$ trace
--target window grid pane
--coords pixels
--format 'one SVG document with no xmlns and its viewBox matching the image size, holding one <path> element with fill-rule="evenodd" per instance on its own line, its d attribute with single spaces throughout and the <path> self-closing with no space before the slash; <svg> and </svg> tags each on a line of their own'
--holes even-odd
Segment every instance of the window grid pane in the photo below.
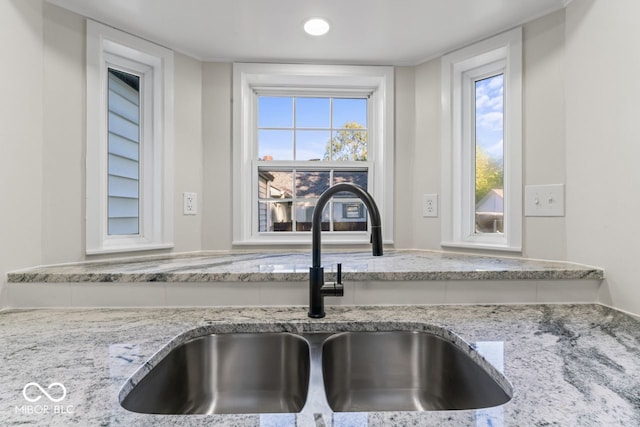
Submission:
<svg viewBox="0 0 640 427">
<path fill-rule="evenodd" d="M 368 102 L 366 98 L 300 97 L 259 96 L 257 128 L 258 140 L 258 159 L 263 161 L 282 160 L 309 161 L 329 160 L 338 161 L 367 161 L 367 106 Z"/>
<path fill-rule="evenodd" d="M 319 170 L 311 170 L 307 167 L 274 170 L 261 166 L 258 171 L 258 232 L 286 232 L 296 231 L 307 232 L 311 230 L 312 215 L 319 196 L 332 185 L 343 182 L 355 183 L 367 188 L 368 170 L 364 169 L 335 168 Z M 346 191 L 335 195 L 324 208 L 322 216 L 322 231 L 368 231 L 368 226 L 366 209 L 359 199 Z"/>
<path fill-rule="evenodd" d="M 503 73 L 476 80 L 474 86 L 474 92 L 475 108 L 474 112 L 475 122 L 475 234 L 498 233 L 504 233 L 504 146 L 504 77 Z"/>
</svg>

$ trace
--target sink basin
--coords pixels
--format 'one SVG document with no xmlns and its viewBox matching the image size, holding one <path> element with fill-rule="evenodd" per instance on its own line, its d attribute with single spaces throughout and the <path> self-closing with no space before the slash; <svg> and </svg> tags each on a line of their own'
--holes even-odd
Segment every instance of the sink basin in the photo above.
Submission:
<svg viewBox="0 0 640 427">
<path fill-rule="evenodd" d="M 453 410 L 486 408 L 503 404 L 510 400 L 512 391 L 506 379 L 459 338 L 444 331 L 440 333 L 402 331 L 378 332 L 304 333 L 239 333 L 203 335 L 177 345 L 164 356 L 150 371 L 145 364 L 130 380 L 121 393 L 121 405 L 130 411 L 151 414 L 170 414 L 323 413 L 331 410 L 336 412 Z"/>
<path fill-rule="evenodd" d="M 413 411 L 474 409 L 502 405 L 512 397 L 477 363 L 464 351 L 455 344 L 436 335 L 424 332 L 393 331 L 389 332 L 346 332 L 331 336 L 323 343 L 322 368 L 327 401 L 332 410 L 337 412 L 368 411 Z"/>
<path fill-rule="evenodd" d="M 124 408 L 134 412 L 153 414 L 210 414 L 299 412 L 305 404 L 309 382 L 310 360 L 308 343 L 302 337 L 287 333 L 266 333 L 248 334 L 237 333 L 205 335 L 184 343 L 169 352 L 129 393 L 121 402 Z"/>
</svg>

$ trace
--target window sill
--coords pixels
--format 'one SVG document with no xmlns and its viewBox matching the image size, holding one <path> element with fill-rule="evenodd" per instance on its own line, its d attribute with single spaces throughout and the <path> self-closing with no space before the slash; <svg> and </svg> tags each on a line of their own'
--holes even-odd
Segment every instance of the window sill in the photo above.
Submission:
<svg viewBox="0 0 640 427">
<path fill-rule="evenodd" d="M 148 251 L 155 250 L 172 249 L 175 245 L 172 243 L 166 243 L 162 244 L 143 244 L 132 246 L 113 246 L 101 248 L 93 249 L 87 249 L 86 252 L 87 255 L 95 255 L 104 254 L 121 253 L 139 251 Z"/>
<path fill-rule="evenodd" d="M 266 246 L 285 245 L 296 246 L 305 245 L 307 246 L 312 244 L 312 237 L 310 232 L 302 233 L 287 233 L 287 235 L 269 235 L 265 233 L 242 240 L 235 240 L 231 243 L 235 246 L 251 246 L 262 245 Z M 337 235 L 322 234 L 322 245 L 370 245 L 370 237 L 369 232 L 355 232 L 349 233 L 345 232 Z M 383 244 L 394 244 L 393 240 L 384 240 Z"/>
<path fill-rule="evenodd" d="M 483 243 L 454 242 L 441 242 L 441 246 L 445 248 L 449 247 L 452 248 L 461 248 L 472 249 L 487 250 L 509 252 L 522 252 L 522 246 L 511 246 L 495 244 Z"/>
</svg>

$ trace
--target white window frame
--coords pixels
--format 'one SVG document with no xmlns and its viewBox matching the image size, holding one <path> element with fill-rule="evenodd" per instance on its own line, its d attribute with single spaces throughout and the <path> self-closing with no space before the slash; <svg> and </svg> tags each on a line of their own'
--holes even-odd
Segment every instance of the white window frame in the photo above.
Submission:
<svg viewBox="0 0 640 427">
<path fill-rule="evenodd" d="M 338 94 L 360 96 L 366 93 L 369 97 L 368 120 L 368 162 L 339 162 L 340 167 L 350 164 L 355 167 L 367 166 L 369 171 L 368 191 L 374 198 L 381 214 L 384 243 L 393 243 L 393 218 L 394 110 L 394 72 L 392 67 L 315 65 L 299 64 L 263 64 L 235 63 L 233 71 L 233 120 L 233 245 L 278 244 L 294 245 L 311 243 L 310 232 L 258 232 L 258 164 L 265 167 L 264 162 L 258 162 L 257 131 L 257 96 L 264 94 L 332 96 Z M 360 244 L 369 242 L 369 232 L 324 232 L 322 244 Z M 329 166 L 338 162 L 321 162 L 321 164 L 308 164 L 310 168 Z M 287 162 L 269 162 L 269 166 L 288 166 Z M 299 167 L 300 162 L 291 162 Z"/>
<path fill-rule="evenodd" d="M 517 252 L 522 250 L 522 29 L 519 27 L 444 56 L 441 63 L 442 111 L 442 207 L 442 246 L 511 251 Z M 484 76 L 493 75 L 504 72 L 504 199 L 504 233 L 475 233 L 475 97 L 473 93 L 475 81 Z"/>
<path fill-rule="evenodd" d="M 87 19 L 87 130 L 86 153 L 86 254 L 96 254 L 173 248 L 173 243 L 173 94 L 173 52 L 165 48 L 96 22 Z M 140 179 L 140 228 L 138 235 L 108 235 L 108 214 L 107 209 L 108 191 L 108 71 L 108 66 L 141 76 Z"/>
</svg>

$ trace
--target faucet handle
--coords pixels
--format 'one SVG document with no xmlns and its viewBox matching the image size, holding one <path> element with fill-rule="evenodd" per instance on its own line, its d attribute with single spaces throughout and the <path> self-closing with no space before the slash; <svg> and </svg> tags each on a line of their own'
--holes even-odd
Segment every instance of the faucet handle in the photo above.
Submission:
<svg viewBox="0 0 640 427">
<path fill-rule="evenodd" d="M 333 282 L 328 282 L 324 283 L 320 289 L 321 296 L 338 296 L 340 297 L 344 295 L 344 287 L 342 281 L 342 264 L 337 262 L 336 275 L 336 280 Z"/>
</svg>

